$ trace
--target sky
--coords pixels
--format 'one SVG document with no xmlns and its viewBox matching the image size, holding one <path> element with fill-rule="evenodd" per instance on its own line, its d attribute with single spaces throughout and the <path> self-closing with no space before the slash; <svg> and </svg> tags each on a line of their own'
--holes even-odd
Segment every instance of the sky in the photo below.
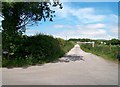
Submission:
<svg viewBox="0 0 120 87">
<path fill-rule="evenodd" d="M 51 9 L 55 10 L 55 13 L 56 17 L 54 17 L 53 22 L 47 21 L 46 22 L 42 21 L 40 22 L 36 25 L 31 26 L 27 26 L 27 29 L 25 34 L 30 35 L 28 36 L 33 35 L 41 33 L 51 35 L 55 37 L 66 39 L 75 38 L 82 38 L 99 39 L 107 39 L 118 38 L 118 2 L 63 2 L 62 5 L 63 5 L 63 9 L 59 9 L 58 7 L 54 8 Z"/>
<path fill-rule="evenodd" d="M 63 5 L 63 9 L 55 8 L 51 8 L 56 11 L 55 15 L 57 16 L 53 19 L 53 22 L 46 21 L 46 22 L 41 21 L 36 25 L 28 27 L 28 28 L 26 32 L 27 35 L 34 35 L 40 33 L 42 33 L 65 39 L 76 38 L 82 38 L 99 39 L 107 39 L 118 38 L 118 3 L 116 2 L 64 2 Z"/>
</svg>

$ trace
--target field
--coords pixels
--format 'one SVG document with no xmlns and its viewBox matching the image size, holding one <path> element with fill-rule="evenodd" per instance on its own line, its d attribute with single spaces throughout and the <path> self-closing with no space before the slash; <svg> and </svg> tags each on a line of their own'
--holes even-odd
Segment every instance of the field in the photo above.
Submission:
<svg viewBox="0 0 120 87">
<path fill-rule="evenodd" d="M 113 61 L 117 61 L 117 56 L 119 52 L 120 54 L 120 47 L 117 45 L 106 45 L 102 44 L 98 45 L 96 43 L 95 47 L 91 47 L 93 46 L 90 44 L 81 44 L 80 47 L 81 45 L 81 49 L 87 52 L 89 52 L 102 57 L 106 59 L 113 60 Z"/>
</svg>

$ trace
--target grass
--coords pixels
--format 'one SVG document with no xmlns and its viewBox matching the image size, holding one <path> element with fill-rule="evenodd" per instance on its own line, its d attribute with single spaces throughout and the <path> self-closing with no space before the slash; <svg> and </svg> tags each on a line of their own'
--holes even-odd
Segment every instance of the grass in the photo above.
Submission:
<svg viewBox="0 0 120 87">
<path fill-rule="evenodd" d="M 102 57 L 109 60 L 115 61 L 119 60 L 117 58 L 118 53 L 120 53 L 120 47 L 116 45 L 110 45 L 112 46 L 106 45 L 95 45 L 94 49 L 91 44 L 81 44 L 81 49 L 87 52 L 89 52 Z"/>
</svg>

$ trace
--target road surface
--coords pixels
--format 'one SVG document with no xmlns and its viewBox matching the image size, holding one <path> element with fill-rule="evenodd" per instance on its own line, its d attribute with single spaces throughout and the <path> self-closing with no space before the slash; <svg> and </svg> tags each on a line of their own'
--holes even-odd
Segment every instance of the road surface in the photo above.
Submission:
<svg viewBox="0 0 120 87">
<path fill-rule="evenodd" d="M 25 69 L 23 68 L 15 68 L 11 69 L 3 68 L 2 71 L 3 75 L 2 80 L 2 84 L 5 85 L 117 85 L 118 83 L 118 64 L 116 63 L 105 60 L 104 59 L 90 53 L 87 53 L 81 50 L 79 46 L 80 45 L 75 45 L 75 47 L 70 50 L 65 56 L 59 59 L 60 60 L 53 63 L 49 63 L 42 65 L 36 66 L 32 66 Z"/>
</svg>

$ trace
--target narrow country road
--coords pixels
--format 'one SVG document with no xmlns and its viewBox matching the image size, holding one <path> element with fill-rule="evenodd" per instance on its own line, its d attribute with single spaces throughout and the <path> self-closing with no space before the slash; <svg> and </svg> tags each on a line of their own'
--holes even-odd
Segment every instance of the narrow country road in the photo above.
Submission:
<svg viewBox="0 0 120 87">
<path fill-rule="evenodd" d="M 23 68 L 15 68 L 11 69 L 3 68 L 2 71 L 2 84 L 5 85 L 117 85 L 118 83 L 118 64 L 116 63 L 105 60 L 104 59 L 90 53 L 87 53 L 81 50 L 79 46 L 80 45 L 75 45 L 75 47 L 70 50 L 65 56 L 59 59 L 59 61 L 53 63 L 49 63 L 39 66 L 32 66 L 25 69 Z"/>
</svg>

